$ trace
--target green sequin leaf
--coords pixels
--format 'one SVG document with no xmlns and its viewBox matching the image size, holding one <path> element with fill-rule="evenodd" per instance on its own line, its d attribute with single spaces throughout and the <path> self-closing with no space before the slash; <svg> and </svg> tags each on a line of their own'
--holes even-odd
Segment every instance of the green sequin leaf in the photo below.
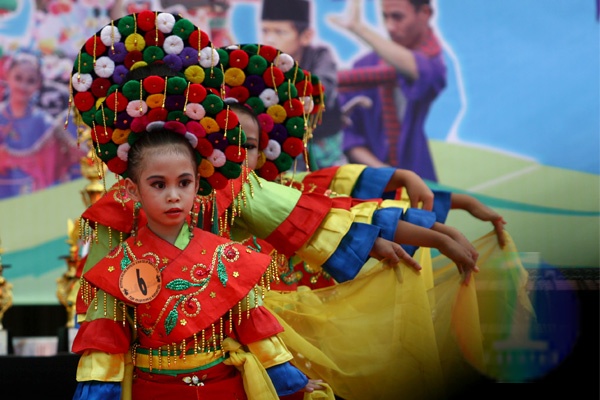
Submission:
<svg viewBox="0 0 600 400">
<path fill-rule="evenodd" d="M 124 255 L 122 259 L 121 260 L 121 269 L 124 270 L 131 264 L 131 261 L 128 255 L 127 248 L 127 246 L 124 242 L 122 246 Z"/>
<path fill-rule="evenodd" d="M 218 251 L 217 272 L 220 281 L 224 288 L 226 286 L 228 279 L 226 268 L 222 260 L 223 247 L 219 247 Z"/>
<path fill-rule="evenodd" d="M 178 313 L 176 308 L 172 310 L 171 310 L 165 320 L 165 330 L 167 335 L 169 335 L 176 325 L 178 318 Z"/>
<path fill-rule="evenodd" d="M 169 290 L 181 291 L 185 290 L 193 286 L 189 281 L 182 279 L 178 278 L 166 284 L 166 288 L 171 289 Z"/>
</svg>

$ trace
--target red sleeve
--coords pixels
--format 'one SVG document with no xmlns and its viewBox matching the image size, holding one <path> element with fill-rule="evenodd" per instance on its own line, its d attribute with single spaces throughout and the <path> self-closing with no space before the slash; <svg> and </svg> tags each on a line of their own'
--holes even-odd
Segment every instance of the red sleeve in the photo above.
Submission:
<svg viewBox="0 0 600 400">
<path fill-rule="evenodd" d="M 265 240 L 270 243 L 281 253 L 290 257 L 310 239 L 327 215 L 332 206 L 332 200 L 321 194 L 308 193 L 301 196 L 291 213 Z"/>
<path fill-rule="evenodd" d="M 125 353 L 129 351 L 131 339 L 131 335 L 128 324 L 123 325 L 121 321 L 114 321 L 111 319 L 102 318 L 87 322 L 83 322 L 79 328 L 73 343 L 72 352 L 80 354 L 87 350 L 96 350 L 114 354 Z"/>
<path fill-rule="evenodd" d="M 310 184 L 313 184 L 321 188 L 329 188 L 334 178 L 339 166 L 333 166 L 331 167 L 323 168 L 316 171 L 313 171 L 306 175 L 302 181 L 302 183 L 306 186 Z"/>
<path fill-rule="evenodd" d="M 250 309 L 250 315 L 243 313 L 240 320 L 236 321 L 237 315 L 233 315 L 233 330 L 228 335 L 243 344 L 253 343 L 273 336 L 283 331 L 284 329 L 273 315 L 263 305 Z"/>
</svg>

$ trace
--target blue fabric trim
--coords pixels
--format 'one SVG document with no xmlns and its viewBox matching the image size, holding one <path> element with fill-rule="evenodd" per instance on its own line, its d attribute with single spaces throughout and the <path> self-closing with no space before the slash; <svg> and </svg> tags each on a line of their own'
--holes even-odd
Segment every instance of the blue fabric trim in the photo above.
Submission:
<svg viewBox="0 0 600 400">
<path fill-rule="evenodd" d="M 380 209 L 375 211 L 372 218 L 372 224 L 381 228 L 381 232 L 380 236 L 390 241 L 394 241 L 395 234 L 398 224 L 398 222 L 402 216 L 404 212 L 402 208 L 392 207 Z"/>
<path fill-rule="evenodd" d="M 327 272 L 339 283 L 353 279 L 358 273 L 368 258 L 375 241 L 380 234 L 380 228 L 374 225 L 354 222 L 351 226 L 348 232 L 342 239 L 339 245 L 335 251 L 323 265 L 323 269 Z"/>
<path fill-rule="evenodd" d="M 429 229 L 435 224 L 437 216 L 435 212 L 421 209 L 417 208 L 408 208 L 402 216 L 402 220 L 425 228 Z"/>
<path fill-rule="evenodd" d="M 402 220 L 425 228 L 429 229 L 433 226 L 436 221 L 437 215 L 432 211 L 424 210 L 416 208 L 408 208 L 402 217 Z M 413 256 L 419 246 L 410 245 L 402 244 L 402 248 L 411 256 Z"/>
<path fill-rule="evenodd" d="M 433 212 L 436 214 L 436 221 L 441 223 L 445 223 L 449 212 L 451 208 L 451 192 L 447 191 L 436 190 L 432 190 L 434 194 Z"/>
<path fill-rule="evenodd" d="M 268 368 L 266 370 L 277 392 L 278 396 L 290 395 L 299 391 L 307 385 L 309 379 L 302 372 L 288 362 Z"/>
<path fill-rule="evenodd" d="M 351 196 L 358 199 L 365 199 L 380 198 L 383 196 L 384 190 L 395 172 L 395 168 L 389 167 L 383 167 L 379 168 L 367 167 L 363 171 L 359 177 L 351 193 Z M 395 191 L 390 193 L 395 194 Z"/>
<path fill-rule="evenodd" d="M 121 396 L 121 383 L 119 382 L 84 381 L 78 383 L 72 400 L 120 400 Z"/>
</svg>

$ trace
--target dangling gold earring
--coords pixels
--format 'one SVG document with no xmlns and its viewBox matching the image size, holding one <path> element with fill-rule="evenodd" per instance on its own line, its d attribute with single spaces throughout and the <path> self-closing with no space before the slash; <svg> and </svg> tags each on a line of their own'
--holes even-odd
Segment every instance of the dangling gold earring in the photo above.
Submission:
<svg viewBox="0 0 600 400">
<path fill-rule="evenodd" d="M 131 236 L 135 237 L 137 236 L 138 226 L 139 215 L 139 211 L 141 208 L 141 202 L 137 201 L 134 203 L 133 214 L 133 221 L 132 225 Z"/>
<path fill-rule="evenodd" d="M 190 240 L 194 236 L 193 232 L 195 227 L 197 227 L 199 214 L 200 202 L 199 196 L 195 195 L 194 202 L 189 214 L 190 214 L 190 220 L 189 227 L 188 225 L 190 236 Z"/>
</svg>

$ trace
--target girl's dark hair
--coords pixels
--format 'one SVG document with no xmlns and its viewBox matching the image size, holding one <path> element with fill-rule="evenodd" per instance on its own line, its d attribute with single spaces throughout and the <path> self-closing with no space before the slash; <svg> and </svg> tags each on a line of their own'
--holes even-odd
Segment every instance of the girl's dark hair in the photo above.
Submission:
<svg viewBox="0 0 600 400">
<path fill-rule="evenodd" d="M 179 74 L 171 69 L 167 64 L 155 62 L 151 64 L 134 69 L 129 71 L 124 79 L 124 83 L 133 80 L 140 80 L 152 75 L 156 75 L 164 77 L 170 77 L 179 76 Z"/>
<path fill-rule="evenodd" d="M 128 153 L 127 176 L 135 182 L 137 182 L 140 175 L 145 157 L 155 151 L 185 154 L 187 153 L 194 164 L 196 170 L 198 169 L 199 161 L 190 143 L 186 137 L 180 134 L 167 129 L 162 128 L 160 129 L 153 129 L 152 132 L 145 132 L 141 134 L 139 139 L 133 143 Z"/>
</svg>

